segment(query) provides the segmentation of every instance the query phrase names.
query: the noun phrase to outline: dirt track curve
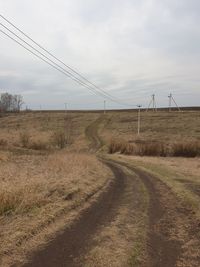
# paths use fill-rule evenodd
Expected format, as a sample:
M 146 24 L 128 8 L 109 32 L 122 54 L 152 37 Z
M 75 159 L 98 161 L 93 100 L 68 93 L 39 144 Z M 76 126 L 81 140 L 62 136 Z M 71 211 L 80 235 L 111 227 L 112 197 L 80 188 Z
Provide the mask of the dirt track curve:
M 112 221 L 115 212 L 115 208 L 120 200 L 121 195 L 125 184 L 126 176 L 120 168 L 116 164 L 110 163 L 105 163 L 111 168 L 115 176 L 115 178 L 110 184 L 106 191 L 101 194 L 99 198 L 90 208 L 83 212 L 78 220 L 74 222 L 74 224 L 59 235 L 43 249 L 33 255 L 30 259 L 29 263 L 25 264 L 24 267 L 46 267 L 65 266 L 69 267 L 74 266 L 80 266 L 77 260 L 84 252 L 90 244 L 91 239 L 96 230 L 102 225 L 104 225 L 110 221 Z
M 141 267 L 173 267 L 177 266 L 177 262 L 181 255 L 182 240 L 176 236 L 176 217 L 184 218 L 186 212 L 177 204 L 177 198 L 165 184 L 158 179 L 147 173 L 126 163 L 120 162 L 116 162 L 112 160 L 103 162 L 110 167 L 114 174 L 115 178 L 92 206 L 83 212 L 77 221 L 54 239 L 45 248 L 30 256 L 30 261 L 22 267 L 53 267 L 57 266 L 61 267 L 84 266 L 78 259 L 87 252 L 88 248 L 92 247 L 93 243 L 92 238 L 99 228 L 113 221 L 116 213 L 116 209 L 120 204 L 126 189 L 131 187 L 131 180 L 123 169 L 126 168 L 135 175 L 136 174 L 144 185 L 149 196 L 148 221 L 147 246 L 147 251 L 146 260 L 142 263 Z M 106 121 L 105 117 L 101 116 L 86 129 L 86 135 L 90 142 L 90 148 L 93 152 L 98 151 L 102 144 L 98 134 L 99 125 Z M 135 192 L 130 200 L 130 203 L 135 202 L 134 197 L 137 197 L 137 202 L 141 201 Z M 172 238 L 171 232 L 174 232 L 174 238 Z M 102 154 L 100 158 L 105 158 Z M 192 266 L 200 266 L 195 264 Z

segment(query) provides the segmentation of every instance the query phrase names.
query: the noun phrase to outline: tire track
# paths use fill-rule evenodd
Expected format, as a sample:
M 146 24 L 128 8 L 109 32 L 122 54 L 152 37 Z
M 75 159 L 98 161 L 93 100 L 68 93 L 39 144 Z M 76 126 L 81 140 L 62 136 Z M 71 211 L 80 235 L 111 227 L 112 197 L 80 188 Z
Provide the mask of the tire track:
M 175 239 L 171 240 L 169 233 L 173 226 L 174 216 L 178 216 L 178 213 L 175 211 L 172 215 L 172 212 L 178 200 L 176 196 L 172 192 L 169 187 L 158 179 L 146 172 L 138 168 L 130 166 L 131 165 L 121 162 L 121 166 L 125 166 L 132 171 L 137 174 L 140 179 L 144 184 L 148 192 L 149 198 L 149 206 L 148 211 L 149 223 L 148 227 L 149 229 L 147 239 L 147 261 L 144 267 L 175 267 L 178 259 L 181 254 L 181 242 Z M 170 202 L 168 206 L 163 204 L 160 200 L 166 196 L 167 196 Z
M 149 196 L 149 201 L 148 216 L 149 220 L 147 240 L 147 249 L 146 262 L 140 267 L 175 267 L 178 259 L 181 255 L 181 243 L 177 238 L 172 239 L 169 232 L 176 227 L 174 217 L 181 215 L 184 216 L 176 206 L 177 198 L 169 188 L 162 182 L 158 179 L 144 171 L 126 163 L 112 160 L 107 161 L 105 156 L 101 155 L 100 159 L 111 168 L 115 177 L 112 181 L 107 189 L 102 193 L 94 204 L 82 213 L 80 217 L 74 223 L 71 227 L 66 229 L 46 246 L 46 247 L 32 255 L 28 264 L 26 264 L 22 267 L 45 267 L 62 266 L 60 267 L 84 266 L 78 261 L 93 245 L 93 237 L 100 227 L 103 227 L 114 220 L 116 214 L 116 210 L 119 206 L 128 182 L 127 176 L 123 170 L 123 166 L 127 168 L 133 173 L 136 174 L 145 186 Z M 98 151 L 102 145 L 102 141 L 98 135 L 99 124 L 106 122 L 101 116 L 86 129 L 86 135 L 91 142 L 90 147 L 94 151 Z
M 99 129 L 99 127 L 101 124 L 105 124 L 107 117 L 104 115 L 100 115 L 98 118 L 85 129 L 85 134 L 87 138 L 90 142 L 89 146 L 90 152 L 97 152 L 103 145 L 103 141 L 100 137 L 98 133 Z
M 137 168 L 131 167 L 127 164 L 117 161 L 111 161 L 116 162 L 121 165 L 129 169 L 133 172 L 137 174 L 139 178 L 144 184 L 147 190 L 149 197 L 149 207 L 148 211 L 149 223 L 149 228 L 147 240 L 147 259 L 145 267 L 175 267 L 178 259 L 181 253 L 181 243 L 177 240 L 171 240 L 169 235 L 171 224 L 173 221 L 173 216 L 178 214 L 170 214 L 169 210 L 174 208 L 175 204 L 176 206 L 177 199 L 166 185 L 156 178 L 149 174 Z M 98 120 L 90 125 L 90 131 L 85 133 L 90 135 L 90 139 L 94 145 L 98 144 L 97 140 L 101 138 L 98 135 L 98 131 L 95 132 L 94 125 L 96 129 L 96 124 L 98 124 Z M 161 201 L 162 195 L 170 196 L 172 207 L 168 206 L 168 211 Z M 165 217 L 166 213 L 172 216 Z
M 118 205 L 123 193 L 125 186 L 125 182 L 127 178 L 123 171 L 115 164 L 111 162 L 105 162 L 106 165 L 111 168 L 113 172 L 115 177 L 110 184 L 106 191 L 102 193 L 95 203 L 91 207 L 84 211 L 71 227 L 66 229 L 53 240 L 48 244 L 41 250 L 31 255 L 27 264 L 23 265 L 23 267 L 48 267 L 63 266 L 69 267 L 80 266 L 77 260 L 87 249 L 92 241 L 92 238 L 94 234 L 100 226 L 105 225 L 111 221 L 115 215 L 115 209 Z

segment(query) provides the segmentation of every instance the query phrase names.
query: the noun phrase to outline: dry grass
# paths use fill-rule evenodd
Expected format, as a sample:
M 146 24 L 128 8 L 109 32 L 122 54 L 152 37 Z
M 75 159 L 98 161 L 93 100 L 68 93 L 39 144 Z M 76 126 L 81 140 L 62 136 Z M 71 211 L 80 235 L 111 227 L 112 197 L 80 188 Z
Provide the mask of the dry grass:
M 24 113 L 12 114 L 11 115 L 0 118 L 0 139 L 4 145 L 6 143 L 6 149 L 11 150 L 20 147 L 31 147 L 33 150 L 35 146 L 38 151 L 40 144 L 46 144 L 46 147 L 49 148 L 55 147 L 55 143 L 52 139 L 52 135 L 56 132 L 65 132 L 65 138 L 70 145 L 69 150 L 72 146 L 74 150 L 87 150 L 87 142 L 85 138 L 85 128 L 100 115 L 96 113 L 89 113 L 77 112 L 69 114 L 66 119 L 66 112 L 46 112 L 42 113 L 36 112 L 28 112 Z M 23 138 L 25 139 L 26 135 L 28 135 L 28 143 L 24 143 Z M 0 149 L 2 147 L 0 143 Z
M 187 142 L 177 143 L 173 144 L 172 149 L 172 156 L 177 157 L 193 157 L 200 156 L 200 143 L 196 141 L 197 142 Z
M 129 157 L 121 155 L 111 155 L 116 159 L 122 161 L 128 162 L 138 167 L 138 166 L 143 168 L 149 172 L 152 172 L 152 174 L 160 179 L 170 187 L 190 209 L 194 209 L 196 214 L 200 217 L 200 205 L 199 207 L 200 189 L 198 192 L 198 188 L 200 188 L 200 178 L 199 174 L 200 170 L 200 158 L 194 158 L 164 157 L 166 158 L 158 157 L 145 157 L 131 156 Z
M 24 113 L 14 114 L 5 117 L 1 117 L 0 132 L 0 171 L 0 222 L 1 226 L 0 239 L 0 266 L 9 266 L 15 261 L 19 261 L 26 257 L 26 253 L 33 249 L 37 248 L 39 244 L 46 242 L 49 238 L 74 218 L 78 216 L 80 211 L 84 206 L 89 204 L 91 200 L 96 198 L 99 193 L 112 177 L 110 170 L 99 162 L 94 156 L 87 154 L 87 142 L 85 139 L 85 127 L 97 118 L 98 114 L 92 114 L 78 113 L 72 114 L 66 120 L 66 114 L 61 112 L 39 113 L 31 113 Z M 74 142 L 61 151 L 57 151 L 56 146 L 63 147 L 63 140 L 69 144 L 68 139 L 71 134 Z M 55 137 L 54 141 L 51 136 L 55 133 L 65 132 L 65 139 Z
M 12 156 L 0 166 L 0 181 L 1 185 L 0 192 L 0 219 L 1 223 L 0 244 L 0 258 L 4 260 L 5 255 L 11 253 L 15 256 L 20 251 L 18 245 L 19 240 L 27 240 L 32 238 L 32 233 L 37 232 L 38 227 L 42 228 L 52 222 L 71 206 L 75 208 L 83 204 L 93 192 L 98 192 L 106 183 L 111 175 L 110 171 L 93 156 L 85 154 L 75 154 L 63 152 L 57 153 L 46 156 Z M 6 267 L 6 259 L 4 263 Z
M 117 153 L 115 152 L 120 152 L 120 153 L 129 155 L 132 154 L 136 153 L 136 146 L 133 146 L 135 145 L 129 143 L 122 140 L 120 140 L 112 139 L 109 144 L 108 150 L 110 154 Z
M 195 142 L 200 140 L 200 111 L 192 111 L 174 112 L 174 111 L 170 113 L 166 111 L 150 112 L 141 111 L 141 132 L 139 140 L 144 142 L 147 140 L 154 142 L 162 141 L 167 145 L 171 146 L 172 143 L 187 142 Z M 124 112 L 111 112 L 106 115 L 110 118 L 109 123 L 105 127 L 103 135 L 104 139 L 109 143 L 111 139 L 125 140 L 128 143 L 134 143 L 138 141 L 137 130 L 137 111 L 126 111 Z
M 9 116 L 0 118 L 0 222 L 1 226 L 0 239 L 0 266 L 10 266 L 12 262 L 24 258 L 26 253 L 47 240 L 54 233 L 63 227 L 67 220 L 78 216 L 79 208 L 85 205 L 85 201 L 91 193 L 98 192 L 107 182 L 112 175 L 108 169 L 97 161 L 95 157 L 87 154 L 88 147 L 84 129 L 100 115 L 96 113 L 70 113 L 70 119 L 66 119 L 66 114 L 62 112 L 36 113 L 25 113 L 13 114 Z M 141 135 L 138 141 L 137 133 L 137 112 L 108 112 L 108 123 L 101 130 L 101 135 L 107 143 L 112 139 L 109 149 L 111 153 L 118 152 L 131 155 L 135 153 L 144 157 L 133 157 L 134 162 L 155 172 L 179 194 L 198 207 L 197 201 L 198 197 L 185 188 L 184 184 L 175 178 L 189 178 L 193 182 L 199 178 L 199 159 L 192 159 L 170 158 L 147 157 L 143 155 L 154 156 L 163 156 L 167 153 L 174 151 L 178 157 L 184 152 L 184 156 L 191 155 L 188 151 L 196 151 L 199 143 L 200 123 L 199 111 L 194 112 L 172 112 L 142 113 L 141 127 Z M 129 242 L 123 244 L 120 234 L 120 220 L 109 227 L 100 236 L 101 242 L 106 236 L 107 240 L 111 238 L 110 242 L 104 243 L 106 249 L 97 248 L 88 255 L 88 264 L 94 267 L 93 255 L 101 262 L 106 264 L 104 254 L 108 255 L 113 263 L 123 263 L 119 259 L 128 253 L 124 249 Z M 62 148 L 67 140 L 56 138 L 58 143 L 52 142 L 52 133 L 65 131 L 67 138 L 73 136 L 67 147 L 58 153 L 56 146 Z M 117 241 L 122 242 L 119 250 L 112 254 L 113 248 Z M 176 175 L 172 175 L 167 164 L 176 169 Z M 166 164 L 165 168 L 157 165 Z M 161 139 L 163 143 L 158 145 Z M 127 214 L 122 218 L 130 216 Z
M 159 180 L 160 180 L 170 188 L 170 190 L 163 198 L 163 194 L 160 195 L 160 201 L 162 201 L 162 205 L 166 208 L 166 215 L 173 211 L 173 206 L 171 206 L 170 211 L 167 211 L 168 204 L 170 201 L 170 196 L 176 196 L 177 202 L 174 202 L 174 210 L 180 212 L 178 216 L 173 215 L 168 223 L 170 230 L 171 240 L 179 240 L 182 244 L 181 255 L 178 259 L 176 265 L 185 267 L 190 266 L 199 266 L 199 258 L 200 254 L 199 249 L 199 233 L 200 211 L 200 178 L 199 174 L 200 162 L 200 158 L 185 159 L 187 158 L 171 158 L 149 157 L 142 157 L 118 155 L 112 155 L 111 157 L 117 161 L 124 162 L 128 165 L 142 169 L 151 174 Z
M 109 144 L 108 148 L 108 152 L 111 154 L 118 152 L 122 154 L 129 155 L 151 156 L 157 156 L 164 157 L 168 156 L 177 157 L 196 157 L 200 155 L 200 143 L 196 141 L 197 142 L 186 142 L 172 143 L 171 146 L 161 142 L 155 142 L 146 140 L 145 142 L 128 143 L 128 142 L 121 140 L 112 139 Z

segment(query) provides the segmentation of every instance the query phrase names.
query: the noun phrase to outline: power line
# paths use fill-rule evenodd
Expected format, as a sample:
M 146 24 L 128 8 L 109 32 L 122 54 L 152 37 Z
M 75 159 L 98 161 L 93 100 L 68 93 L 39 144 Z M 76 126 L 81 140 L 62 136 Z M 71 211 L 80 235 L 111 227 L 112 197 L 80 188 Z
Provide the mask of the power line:
M 48 60 L 43 59 L 43 58 L 32 51 L 28 48 L 26 47 L 8 34 L 2 30 L 0 28 L 0 32 L 1 32 L 9 38 L 21 46 L 32 54 L 46 63 L 51 66 L 55 69 L 63 74 L 68 77 L 69 77 L 78 83 L 83 86 L 84 86 L 86 85 L 82 84 L 82 82 L 77 81 L 71 77 L 63 71 L 47 61 Z M 94 93 L 98 96 L 98 95 L 96 91 L 94 91 L 88 87 L 88 89 Z M 103 94 L 102 97 L 105 97 Z
M 77 75 L 89 83 L 96 88 L 104 92 L 104 93 L 109 95 L 108 93 L 101 88 L 100 88 L 94 84 L 92 83 L 82 75 L 80 74 L 71 67 L 63 62 L 63 61 L 59 59 L 50 52 L 45 48 L 37 42 L 35 41 L 29 36 L 24 32 L 21 30 L 7 19 L 2 15 L 0 13 L 0 17 L 2 18 L 8 23 L 16 29 L 27 38 L 30 40 L 36 45 L 52 57 L 61 63 L 66 67 L 76 74 Z M 112 97 L 111 94 L 110 96 Z
M 15 39 L 3 31 L 1 29 L 1 32 L 14 41 L 30 52 L 34 55 L 41 59 L 46 63 L 53 67 L 57 70 L 62 72 L 64 74 L 63 72 L 66 72 L 68 77 L 70 78 L 81 85 L 88 88 L 89 89 L 95 91 L 103 97 L 110 98 L 108 99 L 119 104 L 133 107 L 134 105 L 127 104 L 122 102 L 116 98 L 112 96 L 105 91 L 99 87 L 92 83 L 87 79 L 72 68 L 67 65 L 62 61 L 56 57 L 46 49 L 36 42 L 30 37 L 12 23 L 10 21 L 0 14 L 1 19 L 2 18 L 27 38 L 52 57 L 69 69 L 74 73 L 80 77 L 80 78 L 78 78 L 73 74 L 68 71 L 52 60 L 44 54 L 34 47 L 27 42 L 22 38 L 16 34 L 3 24 L 1 22 L 0 25 L 4 28 L 11 33 L 21 41 L 27 45 L 32 49 L 41 55 L 55 65 L 56 66 L 54 66 L 39 56 L 23 45 Z M 84 82 L 85 80 L 86 82 L 90 84 L 91 85 L 89 85 Z M 79 79 L 82 78 L 84 81 Z M 96 90 L 94 88 L 95 86 Z
M 69 72 L 65 70 L 65 69 L 61 67 L 56 63 L 47 57 L 42 53 L 30 45 L 25 41 L 13 32 L 10 30 L 5 26 L 0 23 L 0 25 L 1 25 L 5 28 L 20 40 L 24 42 L 24 43 L 30 47 L 35 51 L 37 52 L 45 58 L 51 62 L 52 63 L 50 63 L 35 53 L 33 52 L 28 48 L 23 45 L 15 39 L 8 34 L 1 30 L 0 31 L 15 42 L 37 57 L 42 60 L 46 63 L 53 67 L 57 70 L 62 72 L 64 75 L 64 71 L 67 76 L 68 77 L 75 81 L 81 85 L 87 88 L 93 90 L 89 86 L 77 78 Z M 103 97 L 104 97 L 104 93 L 103 95 L 101 92 L 97 92 Z M 95 92 L 94 90 L 93 92 Z

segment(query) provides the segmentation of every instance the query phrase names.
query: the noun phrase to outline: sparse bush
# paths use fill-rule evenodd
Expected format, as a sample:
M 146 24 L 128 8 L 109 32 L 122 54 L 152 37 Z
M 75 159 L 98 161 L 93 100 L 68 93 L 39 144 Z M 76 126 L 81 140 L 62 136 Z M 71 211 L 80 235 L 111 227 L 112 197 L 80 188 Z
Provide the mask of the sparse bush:
M 145 143 L 136 145 L 138 146 L 138 154 L 141 156 L 160 156 L 164 157 L 167 156 L 167 147 L 162 143 L 155 142 L 151 142 L 149 143 Z
M 190 142 L 186 143 L 186 142 L 184 143 L 177 143 L 172 146 L 172 156 L 177 157 L 195 157 L 200 155 L 200 144 L 197 142 Z
M 109 153 L 112 154 L 118 152 L 120 152 L 120 142 L 119 142 L 115 140 L 111 140 L 109 146 Z
M 3 139 L 2 137 L 0 140 L 0 146 L 2 146 L 2 147 L 7 145 L 7 140 Z
M 143 142 L 135 144 L 131 144 L 125 141 L 113 140 L 111 140 L 109 147 L 109 153 L 114 153 L 118 152 L 124 154 L 131 155 L 150 156 L 167 156 L 168 153 L 167 148 L 163 143 L 153 142 Z
M 20 200 L 19 202 L 19 195 L 17 194 L 13 194 L 12 192 L 4 191 L 2 193 L 1 191 L 0 198 L 0 215 L 6 214 L 11 212 L 14 211 L 19 204 Z
M 29 146 L 30 149 L 39 150 L 46 150 L 48 147 L 47 143 L 42 141 L 33 141 L 35 142 L 31 142 Z
M 31 137 L 30 136 L 28 132 L 21 132 L 20 135 L 20 142 L 23 147 L 28 148 L 29 146 Z
M 109 153 L 112 154 L 118 152 L 122 153 L 123 154 L 128 154 L 126 155 L 134 154 L 134 152 L 136 148 L 134 145 L 129 143 L 125 141 L 111 140 L 109 147 Z
M 57 130 L 59 131 L 55 131 L 52 135 L 53 144 L 54 144 L 61 149 L 63 149 L 66 145 L 68 143 L 68 139 L 66 134 L 64 130 Z

